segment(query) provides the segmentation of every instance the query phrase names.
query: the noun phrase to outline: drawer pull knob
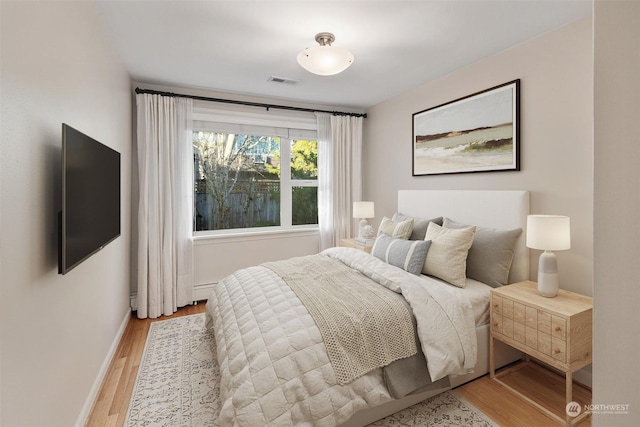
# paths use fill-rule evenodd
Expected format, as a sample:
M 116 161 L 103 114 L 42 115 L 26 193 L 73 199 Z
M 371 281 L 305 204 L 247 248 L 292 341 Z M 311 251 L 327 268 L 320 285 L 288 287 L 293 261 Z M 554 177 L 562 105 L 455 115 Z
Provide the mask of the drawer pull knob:
M 496 328 L 498 326 L 498 322 L 494 322 L 493 324 Z
M 554 354 L 558 354 L 560 353 L 560 349 L 556 348 L 554 350 Z
M 555 329 L 556 332 L 560 332 L 561 331 L 561 327 L 560 326 L 556 326 Z
M 498 304 L 494 304 L 494 308 L 498 308 Z

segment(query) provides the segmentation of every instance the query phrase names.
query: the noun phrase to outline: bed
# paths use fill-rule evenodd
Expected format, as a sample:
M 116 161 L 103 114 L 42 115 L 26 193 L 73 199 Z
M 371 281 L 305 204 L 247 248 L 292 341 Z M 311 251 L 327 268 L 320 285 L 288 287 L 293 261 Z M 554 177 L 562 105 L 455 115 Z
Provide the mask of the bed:
M 529 278 L 529 259 L 523 232 L 529 210 L 529 194 L 525 191 L 465 191 L 401 190 L 398 194 L 398 208 L 393 218 L 383 220 L 381 226 L 390 224 L 405 235 L 389 236 L 377 240 L 372 255 L 350 248 L 332 248 L 316 256 L 296 258 L 239 270 L 216 285 L 207 303 L 207 322 L 214 330 L 221 375 L 219 425 L 259 426 L 268 425 L 362 426 L 487 373 L 489 332 L 488 319 L 490 287 L 484 271 L 451 276 L 450 272 L 461 268 L 446 267 L 438 258 L 449 236 L 475 241 L 474 263 L 486 263 L 485 251 L 478 252 L 482 236 L 494 236 L 493 232 L 510 231 L 512 240 L 510 269 L 501 272 L 501 283 L 512 283 Z M 506 346 L 496 346 L 496 367 L 504 366 L 522 356 Z M 428 272 L 440 277 L 428 276 L 415 271 L 416 262 L 434 267 Z M 425 227 L 428 239 L 414 235 L 418 224 Z M 455 265 L 456 253 L 445 258 Z M 430 219 L 442 221 L 444 226 L 430 224 Z M 429 261 L 419 261 L 423 251 Z M 403 254 L 399 262 L 394 258 L 399 252 Z

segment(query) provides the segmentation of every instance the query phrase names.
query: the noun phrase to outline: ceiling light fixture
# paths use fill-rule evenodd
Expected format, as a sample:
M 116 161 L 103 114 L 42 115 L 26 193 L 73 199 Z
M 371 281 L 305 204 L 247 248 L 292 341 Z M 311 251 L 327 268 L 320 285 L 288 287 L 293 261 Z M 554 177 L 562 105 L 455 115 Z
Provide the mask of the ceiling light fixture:
M 297 57 L 298 63 L 309 72 L 319 75 L 332 75 L 340 73 L 349 67 L 354 62 L 354 57 L 352 53 L 346 49 L 341 47 L 336 47 L 331 45 L 335 40 L 335 35 L 326 32 L 316 34 L 315 39 L 319 44 L 318 46 L 307 48 L 300 52 Z

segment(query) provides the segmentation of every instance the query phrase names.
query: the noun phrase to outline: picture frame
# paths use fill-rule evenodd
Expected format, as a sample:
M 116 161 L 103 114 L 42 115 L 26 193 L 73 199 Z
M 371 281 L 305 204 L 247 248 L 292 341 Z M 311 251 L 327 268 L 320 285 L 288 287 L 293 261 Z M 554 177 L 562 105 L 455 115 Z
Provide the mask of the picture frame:
M 419 112 L 412 114 L 413 139 L 412 144 L 412 176 L 460 173 L 499 171 L 520 171 L 520 79 L 511 81 Z

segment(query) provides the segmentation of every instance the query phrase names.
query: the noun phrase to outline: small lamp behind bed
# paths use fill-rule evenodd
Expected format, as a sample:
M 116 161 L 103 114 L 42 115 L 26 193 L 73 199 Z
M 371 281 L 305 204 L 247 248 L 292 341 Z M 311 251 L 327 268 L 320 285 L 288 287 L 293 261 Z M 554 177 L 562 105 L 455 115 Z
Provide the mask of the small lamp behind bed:
M 544 251 L 540 256 L 539 260 L 538 277 L 538 291 L 542 296 L 549 297 L 555 297 L 559 289 L 559 282 L 556 255 L 551 251 L 566 250 L 570 249 L 570 218 L 566 216 L 554 215 L 528 215 L 527 220 L 527 230 L 526 243 L 527 247 Z
M 355 239 L 363 243 L 367 240 L 374 238 L 375 234 L 373 228 L 366 219 L 375 217 L 374 202 L 370 201 L 353 202 L 353 218 L 360 218 L 358 237 Z

